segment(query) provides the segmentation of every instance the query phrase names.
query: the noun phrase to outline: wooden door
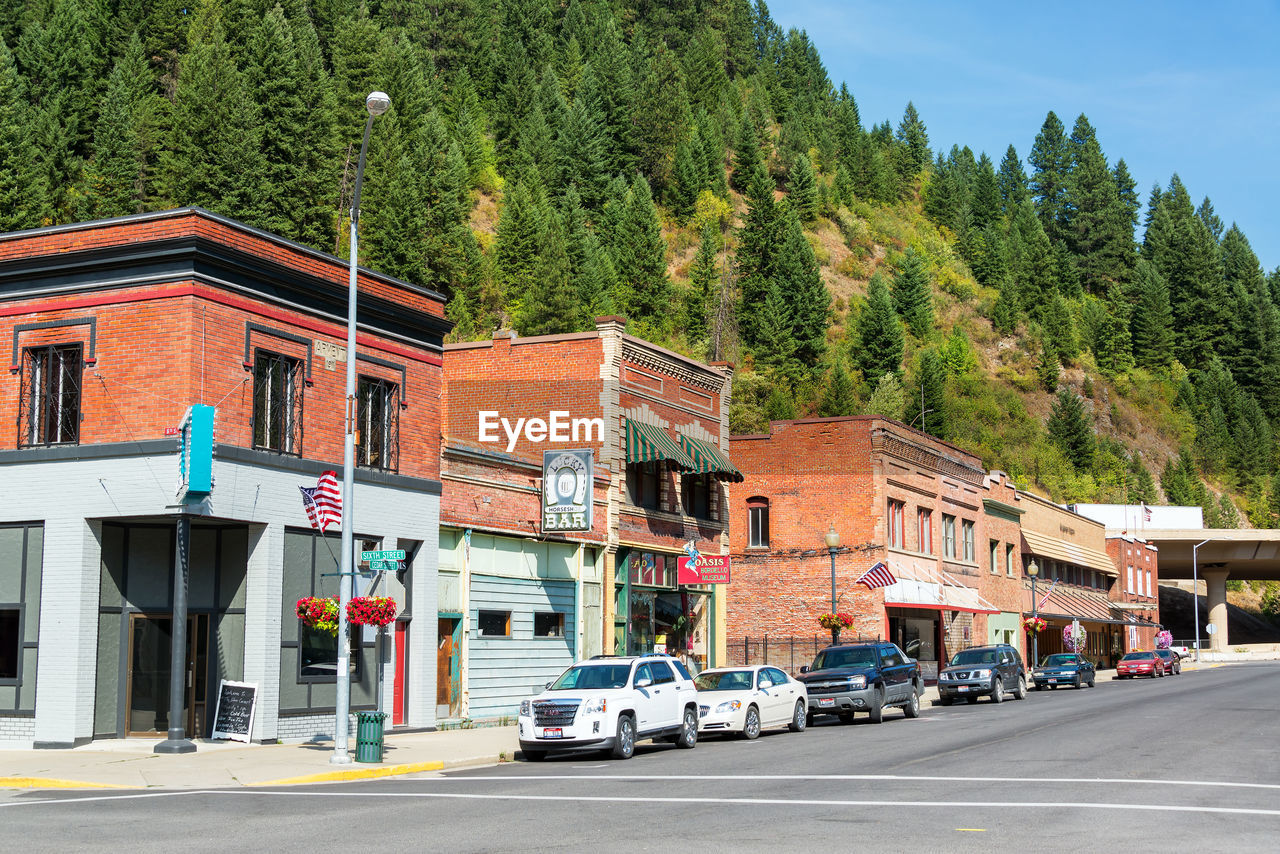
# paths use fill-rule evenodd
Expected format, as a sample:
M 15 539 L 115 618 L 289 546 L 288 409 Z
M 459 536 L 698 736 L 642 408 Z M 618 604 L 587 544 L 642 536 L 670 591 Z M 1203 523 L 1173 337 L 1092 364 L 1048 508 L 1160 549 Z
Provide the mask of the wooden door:
M 453 619 L 439 618 L 438 623 L 437 689 L 437 706 L 451 709 L 453 704 L 452 687 L 454 680 L 453 668 L 454 664 L 454 652 Z

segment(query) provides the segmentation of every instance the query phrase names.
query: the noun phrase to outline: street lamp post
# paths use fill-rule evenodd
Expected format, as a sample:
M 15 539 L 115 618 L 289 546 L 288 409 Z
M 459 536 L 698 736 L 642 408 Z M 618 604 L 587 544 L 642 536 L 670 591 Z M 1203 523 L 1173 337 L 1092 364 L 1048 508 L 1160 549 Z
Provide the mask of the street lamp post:
M 1198 664 L 1200 660 L 1200 638 L 1198 614 L 1198 568 L 1197 564 L 1198 556 L 1198 548 L 1211 541 L 1207 539 L 1193 546 L 1193 611 L 1195 630 L 1195 659 Z
M 350 222 L 350 249 L 347 326 L 345 423 L 339 581 L 340 591 L 337 662 L 336 669 L 336 711 L 334 751 L 330 758 L 330 764 L 349 764 L 351 760 L 348 750 L 350 695 L 350 646 L 347 607 L 351 599 L 353 574 L 354 468 L 355 433 L 357 417 L 356 376 L 356 345 L 358 229 L 360 195 L 369 140 L 374 117 L 384 113 L 391 105 L 390 97 L 384 92 L 374 91 L 365 99 L 368 115 L 359 157 L 352 199 Z
M 840 535 L 831 524 L 825 536 L 825 542 L 829 552 L 831 563 L 831 613 L 835 615 L 837 606 L 836 583 L 836 574 L 835 555 L 840 546 Z
M 1037 616 L 1036 580 L 1039 572 L 1038 566 L 1033 558 L 1027 566 L 1026 570 L 1031 579 L 1032 591 L 1032 615 L 1033 623 Z M 1032 633 L 1033 641 L 1033 646 L 1032 667 L 1038 666 L 1038 632 L 1033 629 Z

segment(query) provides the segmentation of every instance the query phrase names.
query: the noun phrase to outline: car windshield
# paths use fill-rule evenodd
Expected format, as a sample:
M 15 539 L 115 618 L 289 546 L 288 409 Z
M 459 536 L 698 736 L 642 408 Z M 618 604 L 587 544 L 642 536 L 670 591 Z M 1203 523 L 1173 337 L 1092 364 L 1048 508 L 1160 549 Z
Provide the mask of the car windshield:
M 961 665 L 994 664 L 998 662 L 997 652 L 994 650 L 984 650 L 975 649 L 962 651 L 954 655 L 950 661 L 951 665 Z
M 1071 654 L 1056 654 L 1045 657 L 1042 665 L 1048 667 L 1061 666 L 1068 666 L 1076 664 L 1078 660 L 1076 656 Z
M 753 675 L 751 671 L 743 670 L 741 671 L 711 671 L 705 672 L 696 677 L 694 681 L 698 690 L 707 691 L 751 690 Z
M 873 648 L 854 648 L 852 649 L 844 649 L 824 650 L 818 653 L 811 669 L 816 670 L 844 667 L 870 667 L 875 665 L 875 654 Z
M 1156 656 L 1151 652 L 1133 652 L 1125 655 L 1121 660 L 1126 661 L 1151 660 Z
M 582 690 L 623 688 L 627 683 L 631 668 L 629 664 L 588 664 L 576 665 L 567 670 L 550 686 L 548 690 Z

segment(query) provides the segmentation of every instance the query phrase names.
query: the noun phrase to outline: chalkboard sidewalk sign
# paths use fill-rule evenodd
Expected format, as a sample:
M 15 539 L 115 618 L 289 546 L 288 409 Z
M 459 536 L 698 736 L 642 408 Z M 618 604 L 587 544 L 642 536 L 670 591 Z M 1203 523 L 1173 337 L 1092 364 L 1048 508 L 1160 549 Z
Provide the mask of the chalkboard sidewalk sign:
M 212 739 L 229 739 L 242 741 L 247 743 L 251 740 L 252 726 L 256 702 L 257 683 L 246 683 L 221 680 L 212 734 Z

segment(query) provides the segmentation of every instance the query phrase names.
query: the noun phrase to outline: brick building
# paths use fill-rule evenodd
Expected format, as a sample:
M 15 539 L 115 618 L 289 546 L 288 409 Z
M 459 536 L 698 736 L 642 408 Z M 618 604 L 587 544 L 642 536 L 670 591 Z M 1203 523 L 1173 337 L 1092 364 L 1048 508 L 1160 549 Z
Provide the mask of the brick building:
M 1028 660 L 1022 621 L 1025 600 L 1022 565 L 1020 520 L 1025 511 L 1016 488 L 1005 472 L 992 471 L 985 480 L 986 491 L 982 499 L 985 543 L 980 545 L 983 567 L 979 589 L 983 598 L 999 609 L 999 613 L 980 615 L 976 618 L 983 630 L 977 635 L 987 644 L 1003 643 L 1013 645 L 1022 652 L 1024 662 Z
M 298 490 L 341 464 L 344 425 L 347 263 L 199 209 L 184 209 L 0 235 L 0 339 L 11 344 L 10 371 L 0 391 L 0 422 L 15 426 L 0 441 L 0 626 L 16 623 L 16 632 L 0 631 L 0 662 L 17 662 L 0 672 L 0 720 L 6 740 L 40 746 L 69 746 L 96 738 L 163 734 L 167 727 L 174 568 L 189 562 L 187 732 L 207 735 L 221 678 L 258 686 L 252 738 L 267 741 L 332 734 L 337 640 L 299 625 L 293 606 L 299 596 L 337 594 L 337 532 L 313 533 Z M 398 598 L 402 615 L 384 656 L 388 664 L 384 698 L 397 724 L 434 724 L 436 575 L 442 340 L 448 329 L 441 294 L 366 270 L 359 273 L 359 437 L 353 514 L 357 548 L 401 548 L 410 554 L 404 572 L 380 576 L 378 591 Z M 194 404 L 216 408 L 212 490 L 202 501 L 181 500 L 177 440 L 170 434 Z M 377 703 L 374 635 L 353 632 L 352 708 L 373 708 Z M 180 547 L 181 516 L 191 528 L 188 548 Z M 414 616 L 427 619 L 427 630 L 414 629 Z
M 1064 651 L 1063 630 L 1077 619 L 1088 634 L 1086 652 L 1102 666 L 1113 666 L 1120 656 L 1134 648 L 1152 648 L 1158 621 L 1155 548 L 1134 538 L 1108 537 L 1103 524 L 1032 494 L 1023 491 L 1018 495 L 1025 510 L 1021 523 L 1025 591 L 1024 612 L 1029 615 L 1033 612 L 1030 576 L 1026 572 L 1033 560 L 1038 570 L 1034 612 L 1049 624 L 1036 640 L 1039 656 Z M 1149 592 L 1144 584 L 1151 578 Z
M 696 670 L 722 659 L 724 598 L 719 585 L 678 583 L 677 560 L 691 543 L 703 555 L 727 554 L 727 518 L 722 481 L 740 476 L 727 459 L 727 407 L 732 372 L 724 365 L 704 365 L 624 333 L 625 320 L 606 316 L 591 332 L 522 338 L 501 330 L 489 341 L 447 345 L 444 358 L 446 411 L 444 421 L 440 549 L 439 638 L 440 715 L 490 717 L 512 714 L 520 699 L 555 677 L 574 659 L 602 653 L 629 653 L 657 649 L 684 655 Z M 594 470 L 591 483 L 592 523 L 590 530 L 568 532 L 543 526 L 543 451 L 589 450 Z M 542 427 L 516 428 L 538 418 Z
M 979 564 L 979 543 L 987 542 L 984 472 L 977 457 L 922 432 L 877 416 L 771 422 L 768 434 L 733 436 L 730 445 L 735 461 L 747 479 L 730 487 L 730 513 L 747 521 L 733 526 L 731 540 L 736 565 L 734 582 L 729 592 L 729 627 L 734 639 L 769 636 L 780 655 L 782 638 L 821 636 L 816 618 L 832 609 L 833 582 L 836 610 L 855 615 L 851 635 L 889 638 L 920 660 L 926 678 L 935 679 L 940 662 L 959 649 L 986 641 L 987 627 L 981 615 L 1001 613 L 979 593 L 985 571 Z M 889 587 L 869 590 L 855 582 L 875 562 L 883 560 L 898 581 Z M 833 561 L 823 539 L 830 528 L 842 539 Z M 751 656 L 756 650 L 745 642 L 742 647 Z

